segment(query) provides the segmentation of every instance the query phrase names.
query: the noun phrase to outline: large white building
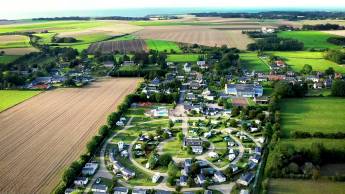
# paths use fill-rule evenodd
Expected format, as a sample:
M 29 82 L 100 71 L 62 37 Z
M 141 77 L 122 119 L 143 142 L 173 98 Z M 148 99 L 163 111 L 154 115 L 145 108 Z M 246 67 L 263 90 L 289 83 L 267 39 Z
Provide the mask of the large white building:
M 261 85 L 251 84 L 226 84 L 225 87 L 225 93 L 231 95 L 239 97 L 261 97 L 263 94 L 263 88 Z

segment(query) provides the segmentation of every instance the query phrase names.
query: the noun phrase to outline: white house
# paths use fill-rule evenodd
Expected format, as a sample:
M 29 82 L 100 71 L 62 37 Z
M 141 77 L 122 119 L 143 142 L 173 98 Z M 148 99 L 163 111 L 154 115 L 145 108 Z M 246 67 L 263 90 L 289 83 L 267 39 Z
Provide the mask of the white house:
M 97 193 L 95 192 L 100 193 L 107 193 L 108 187 L 106 185 L 100 184 L 94 184 L 92 187 L 92 192 Z
M 132 193 L 133 194 L 145 194 L 148 192 L 144 189 L 136 188 L 133 188 Z
M 98 167 L 98 164 L 96 163 L 86 163 L 84 167 L 82 169 L 82 174 L 85 175 L 94 175 Z
M 116 124 L 116 126 L 124 126 L 125 125 L 123 121 L 117 121 Z
M 214 179 L 219 183 L 222 183 L 226 181 L 226 177 L 225 176 L 222 172 L 218 171 L 216 171 L 214 175 Z
M 124 142 L 121 141 L 117 143 L 118 147 L 118 150 L 121 152 L 124 148 Z
M 205 176 L 202 174 L 198 174 L 197 177 L 197 182 L 200 184 L 204 184 L 206 180 Z
M 129 190 L 128 188 L 124 187 L 115 187 L 114 190 L 114 194 L 128 194 Z
M 261 157 L 259 156 L 261 155 L 254 154 L 256 155 L 251 156 L 249 160 L 254 162 L 255 163 L 259 163 Z
M 179 180 L 179 185 L 182 186 L 187 186 L 187 181 L 188 177 L 186 176 L 181 176 Z
M 211 152 L 207 155 L 211 158 L 218 158 L 219 157 L 217 153 L 215 152 Z
M 185 63 L 184 66 L 184 71 L 187 73 L 191 72 L 191 64 L 189 63 Z
M 239 97 L 261 97 L 263 94 L 263 88 L 261 85 L 249 84 L 226 84 L 225 87 L 225 93 L 231 95 Z
M 254 178 L 254 174 L 250 172 L 248 173 L 242 174 L 240 178 L 236 181 L 237 183 L 245 186 L 248 186 Z
M 169 112 L 168 113 L 168 109 L 164 107 L 158 107 L 158 108 L 151 110 L 151 115 L 154 117 L 167 117 Z
M 74 184 L 77 186 L 83 186 L 87 185 L 88 181 L 88 178 L 86 177 L 78 177 L 74 180 Z
M 152 183 L 157 183 L 161 176 L 159 173 L 158 173 L 154 174 L 154 176 L 152 178 Z

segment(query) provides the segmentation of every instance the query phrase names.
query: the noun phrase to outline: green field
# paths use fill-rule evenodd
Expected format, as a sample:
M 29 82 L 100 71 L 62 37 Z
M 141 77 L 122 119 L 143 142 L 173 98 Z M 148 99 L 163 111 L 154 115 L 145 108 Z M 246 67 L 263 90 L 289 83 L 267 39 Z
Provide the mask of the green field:
M 17 37 L 16 40 L 0 41 L 0 47 L 1 49 L 12 48 L 20 48 L 31 47 L 30 42 L 30 38 L 26 36 L 16 35 L 14 36 Z M 4 36 L 7 37 L 14 37 L 12 36 Z
M 306 180 L 281 179 L 270 179 L 269 188 L 269 194 L 345 194 L 345 184 L 342 182 L 335 182 L 319 180 L 318 181 Z
M 181 50 L 178 45 L 174 42 L 161 40 L 156 40 L 148 39 L 150 40 L 145 40 L 145 41 L 147 45 L 150 50 L 156 50 L 162 52 L 162 51 L 167 52 L 171 52 L 172 49 L 174 51 L 180 54 Z
M 129 23 L 133 25 L 144 26 L 170 26 L 187 25 L 194 25 L 198 26 L 198 25 L 202 26 L 209 25 L 218 25 L 222 23 L 210 22 L 198 22 L 200 21 L 191 22 L 173 21 L 134 21 Z
M 107 22 L 99 21 L 51 21 L 47 22 L 41 22 L 31 23 L 17 24 L 1 25 L 0 28 L 0 33 L 16 32 L 27 31 L 38 31 L 47 30 L 50 32 L 60 32 L 73 31 L 96 27 L 104 25 Z
M 40 93 L 40 91 L 27 91 L 9 90 L 0 90 L 0 112 L 9 108 L 32 97 Z
M 339 65 L 331 61 L 327 60 L 323 58 L 323 52 L 313 52 L 303 51 L 299 51 L 297 52 L 267 52 L 269 53 L 275 55 L 273 56 L 278 56 L 284 59 L 284 60 L 288 65 L 291 69 L 298 72 L 302 70 L 304 65 L 307 64 L 312 66 L 314 71 L 320 71 L 324 72 L 327 68 L 331 67 L 337 72 L 341 73 L 345 73 L 345 66 Z
M 345 150 L 345 142 L 343 139 L 339 139 L 313 138 L 305 138 L 303 139 L 281 139 L 279 143 L 280 144 L 282 145 L 287 144 L 293 145 L 297 150 L 306 149 L 310 149 L 312 144 L 315 143 L 321 143 L 325 146 L 324 147 L 328 149 Z
M 277 33 L 279 34 L 277 35 L 282 38 L 290 38 L 298 40 L 304 43 L 304 47 L 305 49 L 312 48 L 340 48 L 340 46 L 332 44 L 327 42 L 327 39 L 330 37 L 334 37 L 334 35 L 331 35 L 323 32 L 315 31 L 285 31 Z
M 269 66 L 264 62 L 257 56 L 257 53 L 252 52 L 250 53 L 242 53 L 240 54 L 241 64 L 242 65 L 250 71 L 263 72 L 269 72 L 270 70 Z
M 167 61 L 170 62 L 194 62 L 198 61 L 199 57 L 199 55 L 197 54 L 171 54 L 167 56 Z
M 0 64 L 7 64 L 12 62 L 18 58 L 20 57 L 18 56 L 14 56 L 6 55 L 4 56 L 0 56 Z
M 345 127 L 344 123 L 345 119 L 344 109 L 345 105 L 345 99 L 340 98 L 322 97 L 316 97 L 314 98 L 292 99 L 285 99 L 281 104 L 281 120 L 282 130 L 283 134 L 288 136 L 291 132 L 296 131 L 310 132 L 313 133 L 317 132 L 328 133 L 345 132 Z

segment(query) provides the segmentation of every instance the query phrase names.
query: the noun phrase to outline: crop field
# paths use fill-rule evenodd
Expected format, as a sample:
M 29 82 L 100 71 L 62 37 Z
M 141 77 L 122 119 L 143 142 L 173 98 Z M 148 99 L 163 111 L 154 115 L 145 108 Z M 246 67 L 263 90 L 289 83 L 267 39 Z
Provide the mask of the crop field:
M 0 36 L 0 50 L 5 52 L 6 55 L 21 55 L 26 54 L 32 52 L 37 50 L 31 46 L 29 42 L 31 42 L 30 41 L 29 37 L 20 35 L 4 35 Z
M 310 180 L 303 180 L 283 179 L 270 179 L 269 188 L 269 194 L 324 194 L 345 194 L 345 184 L 342 182 L 335 182 L 323 180 L 314 181 Z
M 112 41 L 107 41 L 95 43 L 91 45 L 88 49 L 88 52 L 91 53 L 101 52 L 102 53 L 114 53 L 117 51 L 121 53 L 125 53 L 142 52 L 146 52 L 149 50 L 145 41 L 140 39 L 136 39 L 134 40 Z
M 4 36 L 0 36 L 0 48 L 18 48 L 27 47 L 31 47 L 30 42 L 29 44 L 30 40 L 29 37 L 20 35 L 2 35 Z
M 283 32 L 279 32 L 278 35 L 279 37 L 286 38 L 290 38 L 298 40 L 304 43 L 304 45 L 305 49 L 312 48 L 340 48 L 340 46 L 332 44 L 327 42 L 327 39 L 333 36 L 335 36 L 319 31 L 285 31 Z
M 171 54 L 167 56 L 167 61 L 170 62 L 194 62 L 198 61 L 200 55 L 196 54 Z
M 211 29 L 206 27 L 196 26 L 163 26 L 161 27 L 148 27 L 143 30 L 136 32 L 135 35 L 141 38 L 146 39 L 153 39 L 164 40 L 183 43 L 194 44 L 196 43 L 201 45 L 210 46 L 220 46 L 224 45 L 231 46 L 230 35 L 223 31 L 219 30 Z
M 259 58 L 255 52 L 250 52 L 252 53 L 241 53 L 240 56 L 241 61 L 241 65 L 244 65 L 249 71 L 264 72 L 269 72 L 270 70 L 269 66 Z
M 0 90 L 0 112 L 1 112 L 11 107 L 28 99 L 40 93 L 40 91 L 28 91 L 10 90 Z
M 89 139 L 97 133 L 99 127 L 106 122 L 106 118 L 109 113 L 116 110 L 117 105 L 121 102 L 124 97 L 135 90 L 140 79 L 122 78 L 124 79 L 112 79 L 99 81 L 94 83 L 88 87 L 82 88 L 68 88 L 49 91 L 39 95 L 1 113 L 0 118 L 1 127 L 0 136 L 0 144 L 1 148 L 0 153 L 0 193 L 49 193 L 57 184 L 64 168 L 77 158 L 82 153 L 85 151 L 85 146 Z
M 314 71 L 319 71 L 324 72 L 327 68 L 331 67 L 337 72 L 341 73 L 345 73 L 345 66 L 341 65 L 339 65 L 331 61 L 327 60 L 323 58 L 323 54 L 324 53 L 320 52 L 297 51 L 293 52 L 268 52 L 276 56 L 282 57 L 291 69 L 298 72 L 302 70 L 304 65 L 306 64 L 311 65 Z
M 171 52 L 173 50 L 175 52 L 180 53 L 181 51 L 181 50 L 177 44 L 173 42 L 161 40 L 156 40 L 148 39 L 150 40 L 145 40 L 145 41 L 147 45 L 150 50 L 156 50 L 162 52 L 162 51 Z
M 345 128 L 344 124 L 345 116 L 343 113 L 345 105 L 345 99 L 338 98 L 324 97 L 318 98 L 291 99 L 283 100 L 281 107 L 282 107 L 281 113 L 282 119 L 282 130 L 284 134 L 289 134 L 290 132 L 298 130 L 298 131 L 313 132 L 321 132 L 325 133 L 329 132 L 333 133 L 340 132 L 344 132 Z

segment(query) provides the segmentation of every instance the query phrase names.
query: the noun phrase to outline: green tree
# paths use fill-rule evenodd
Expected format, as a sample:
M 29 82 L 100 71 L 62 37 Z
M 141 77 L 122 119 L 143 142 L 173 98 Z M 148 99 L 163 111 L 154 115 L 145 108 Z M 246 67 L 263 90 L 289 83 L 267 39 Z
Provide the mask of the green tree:
M 333 96 L 341 97 L 345 97 L 345 81 L 339 80 L 335 80 L 332 84 L 331 92 Z

